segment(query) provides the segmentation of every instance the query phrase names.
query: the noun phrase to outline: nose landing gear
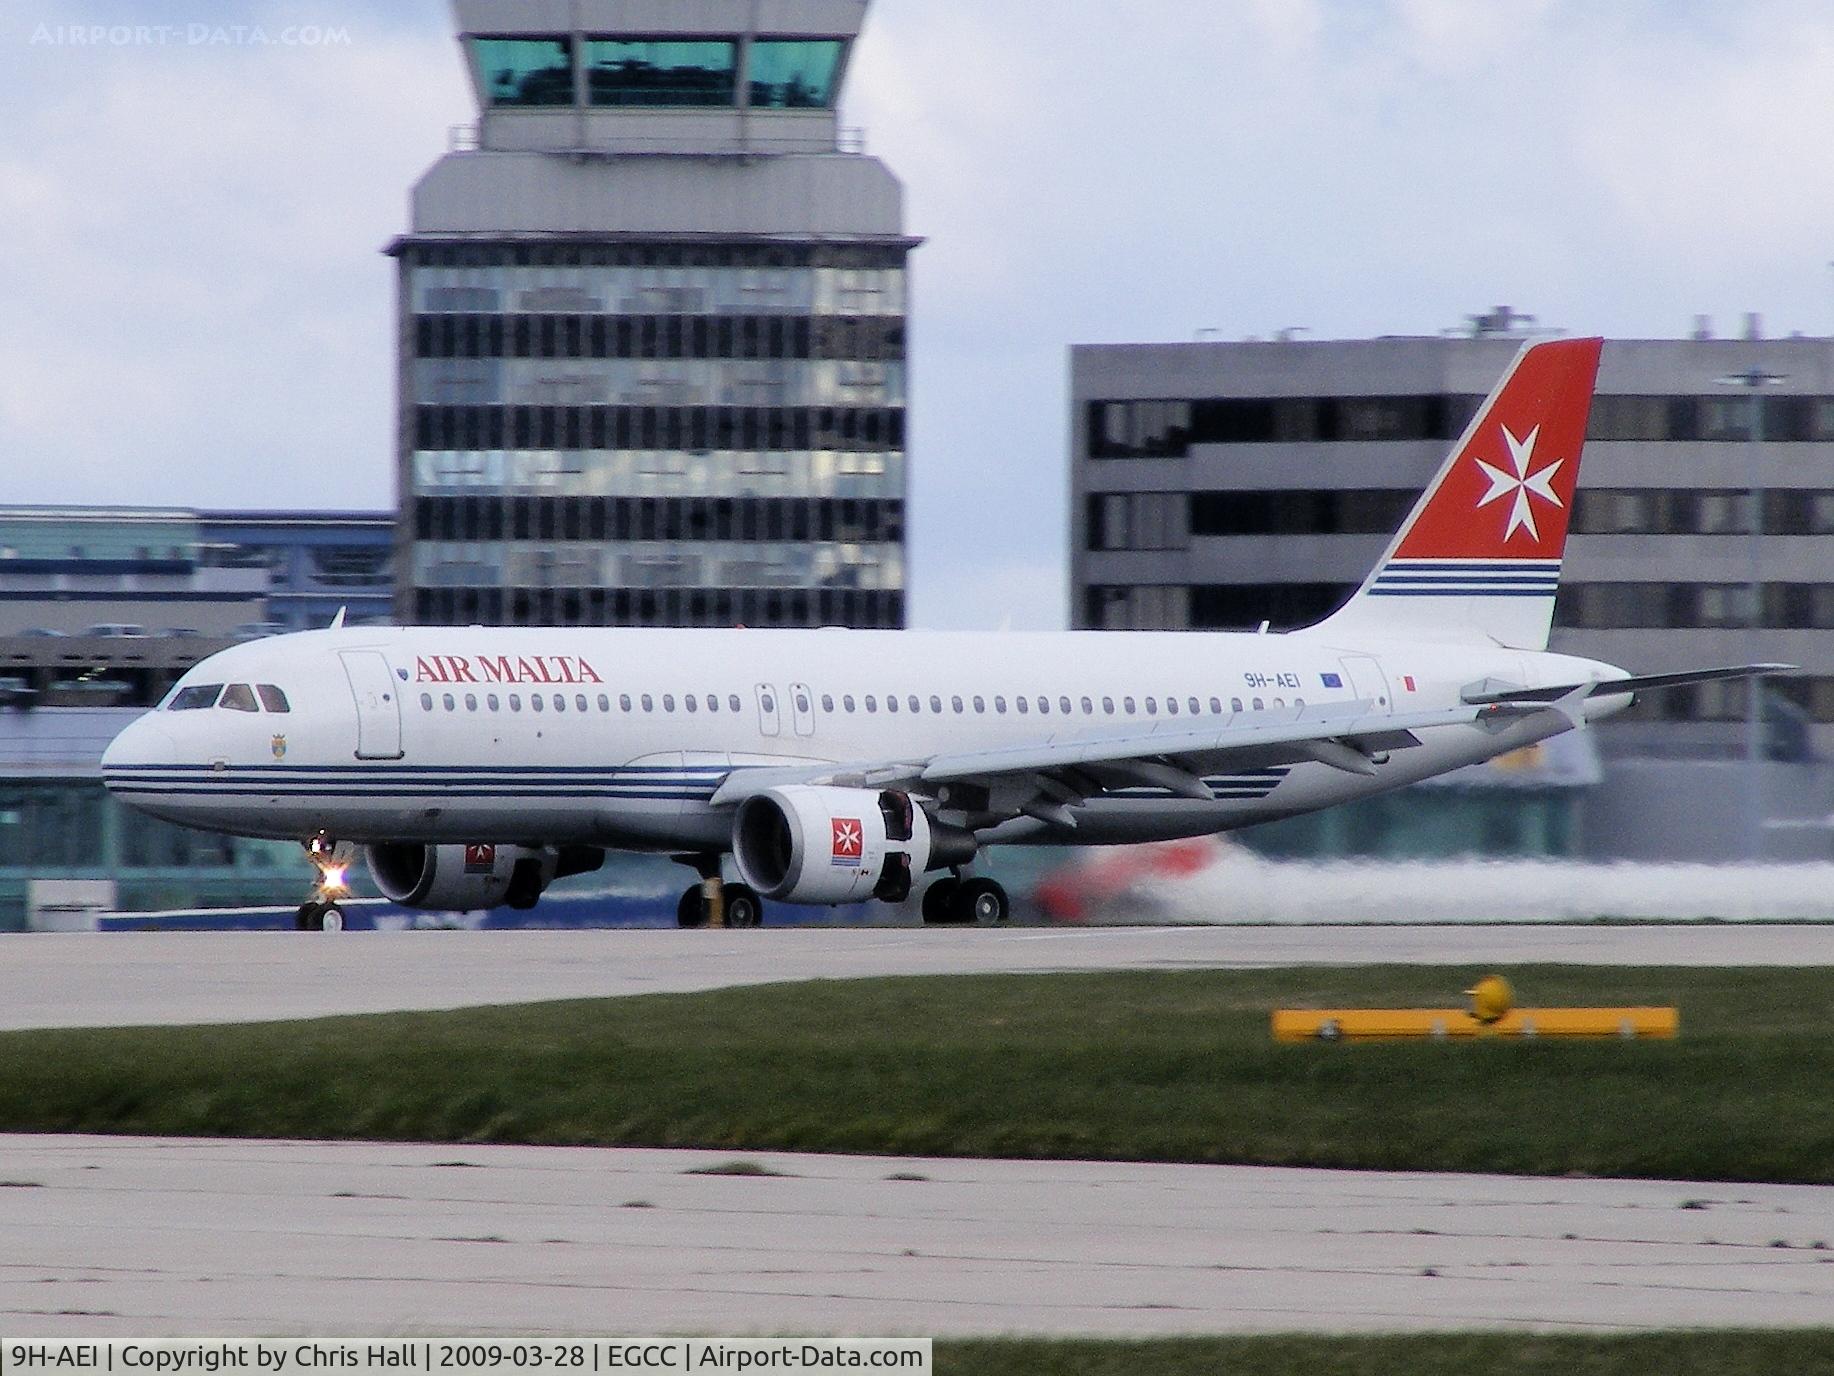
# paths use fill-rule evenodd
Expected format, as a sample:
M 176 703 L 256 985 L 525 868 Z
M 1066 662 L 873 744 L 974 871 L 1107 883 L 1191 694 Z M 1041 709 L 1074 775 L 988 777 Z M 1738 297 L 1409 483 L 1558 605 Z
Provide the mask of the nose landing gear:
M 341 846 L 330 837 L 320 834 L 303 843 L 308 857 L 317 870 L 318 879 L 311 897 L 297 911 L 296 930 L 342 932 L 346 919 L 340 901 L 348 897 L 350 891 L 344 879 L 354 854 L 349 846 Z

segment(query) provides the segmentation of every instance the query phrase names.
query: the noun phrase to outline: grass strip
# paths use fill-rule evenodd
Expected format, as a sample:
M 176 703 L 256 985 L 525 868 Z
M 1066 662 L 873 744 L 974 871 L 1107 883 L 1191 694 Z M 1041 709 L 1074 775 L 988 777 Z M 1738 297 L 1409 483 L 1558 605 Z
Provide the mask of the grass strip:
M 938 1340 L 933 1351 L 937 1376 L 1217 1376 L 1220 1372 L 1249 1376 L 1501 1376 L 1771 1376 L 1834 1372 L 1834 1328 L 1816 1330 L 1672 1332 L 1618 1335 L 1547 1335 L 1516 1333 L 1464 1333 L 1363 1336 L 1266 1335 L 1133 1340 L 1060 1340 L 1034 1339 Z
M 1524 1004 L 1679 1003 L 1683 1030 L 1679 1042 L 1273 1045 L 1267 1017 L 1274 1005 L 1446 1005 L 1483 970 L 1412 966 L 875 979 L 768 986 L 705 993 L 231 1026 L 0 1033 L 0 1130 L 700 1147 L 736 1151 L 782 1150 L 1218 1162 L 1801 1182 L 1834 1182 L 1834 980 L 1822 970 L 1510 968 Z

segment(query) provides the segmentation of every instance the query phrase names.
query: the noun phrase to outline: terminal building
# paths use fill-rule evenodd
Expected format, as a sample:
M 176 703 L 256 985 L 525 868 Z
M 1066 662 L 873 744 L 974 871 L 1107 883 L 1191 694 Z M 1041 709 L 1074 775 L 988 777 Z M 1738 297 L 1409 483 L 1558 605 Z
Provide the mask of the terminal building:
M 0 705 L 150 705 L 190 665 L 234 640 L 325 625 L 343 608 L 349 625 L 389 621 L 392 612 L 394 516 L 386 512 L 199 511 L 179 508 L 0 507 Z
M 1751 320 L 1742 337 L 1717 339 L 1703 320 L 1690 339 L 1606 341 L 1556 611 L 1552 648 L 1647 671 L 1774 660 L 1803 666 L 1764 688 L 1763 777 L 1755 786 L 1746 776 L 1746 685 L 1725 682 L 1644 697 L 1635 708 L 1589 733 L 1603 759 L 1598 787 L 1570 786 L 1592 774 L 1583 764 L 1548 783 L 1537 804 L 1503 814 L 1491 848 L 1604 858 L 1826 858 L 1832 833 L 1819 823 L 1834 810 L 1834 341 L 1824 338 L 1765 339 Z M 1335 610 L 1362 581 L 1450 446 L 1526 338 L 1507 309 L 1476 318 L 1471 331 L 1434 337 L 1079 346 L 1071 353 L 1071 620 L 1083 628 L 1278 629 L 1310 624 Z M 1363 843 L 1329 843 L 1315 829 L 1356 825 L 1352 811 L 1330 823 L 1281 824 L 1291 835 L 1322 846 L 1381 851 L 1385 839 L 1424 826 L 1407 794 L 1372 802 Z M 1765 825 L 1754 837 L 1740 812 L 1752 787 L 1762 789 Z M 1537 774 L 1518 769 L 1510 780 L 1533 804 Z M 1754 495 L 1762 513 L 1761 534 L 1749 522 Z M 1529 839 L 1505 834 L 1509 825 L 1529 827 Z
M 902 626 L 905 600 L 907 258 L 917 241 L 904 233 L 901 185 L 840 123 L 838 104 L 867 0 L 545 0 L 455 0 L 459 37 L 480 118 L 413 187 L 409 230 L 387 248 L 398 264 L 399 621 L 431 624 Z

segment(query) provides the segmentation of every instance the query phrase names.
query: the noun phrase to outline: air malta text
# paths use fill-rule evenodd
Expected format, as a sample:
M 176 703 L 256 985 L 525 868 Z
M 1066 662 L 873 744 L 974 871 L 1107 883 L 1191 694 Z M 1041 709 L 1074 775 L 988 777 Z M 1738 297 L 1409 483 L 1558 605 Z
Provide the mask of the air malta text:
M 471 656 L 432 655 L 416 657 L 415 681 L 420 683 L 585 684 L 600 684 L 603 680 L 585 659 L 573 655 L 499 656 Z

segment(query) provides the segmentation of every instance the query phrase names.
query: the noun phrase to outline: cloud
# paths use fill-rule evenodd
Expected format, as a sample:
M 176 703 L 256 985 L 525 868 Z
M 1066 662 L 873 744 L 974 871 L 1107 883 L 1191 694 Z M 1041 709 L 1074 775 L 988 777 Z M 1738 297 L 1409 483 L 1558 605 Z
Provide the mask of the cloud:
M 1503 300 L 1555 324 L 1622 335 L 1681 334 L 1695 310 L 1763 311 L 1775 329 L 1828 326 L 1834 21 L 1823 0 L 1628 0 L 1604 6 L 1575 0 L 1140 0 L 1124 13 L 1083 0 L 1048 7 L 875 1 L 850 77 L 846 113 L 908 187 L 908 228 L 929 240 L 913 257 L 912 604 L 931 623 L 997 597 L 1004 577 L 1023 606 L 1060 605 L 1066 496 L 1067 346 L 1078 342 L 1260 335 L 1299 325 L 1322 337 L 1436 331 Z M 443 6 L 229 0 L 200 7 L 212 22 L 346 26 L 349 43 L 310 49 L 245 44 L 102 47 L 32 45 L 34 24 L 143 22 L 145 0 L 66 0 L 35 6 L 0 25 L 9 78 L 0 88 L 0 377 L 0 445 L 12 500 L 387 504 L 392 494 L 393 276 L 379 248 L 405 225 L 407 188 L 473 111 Z

